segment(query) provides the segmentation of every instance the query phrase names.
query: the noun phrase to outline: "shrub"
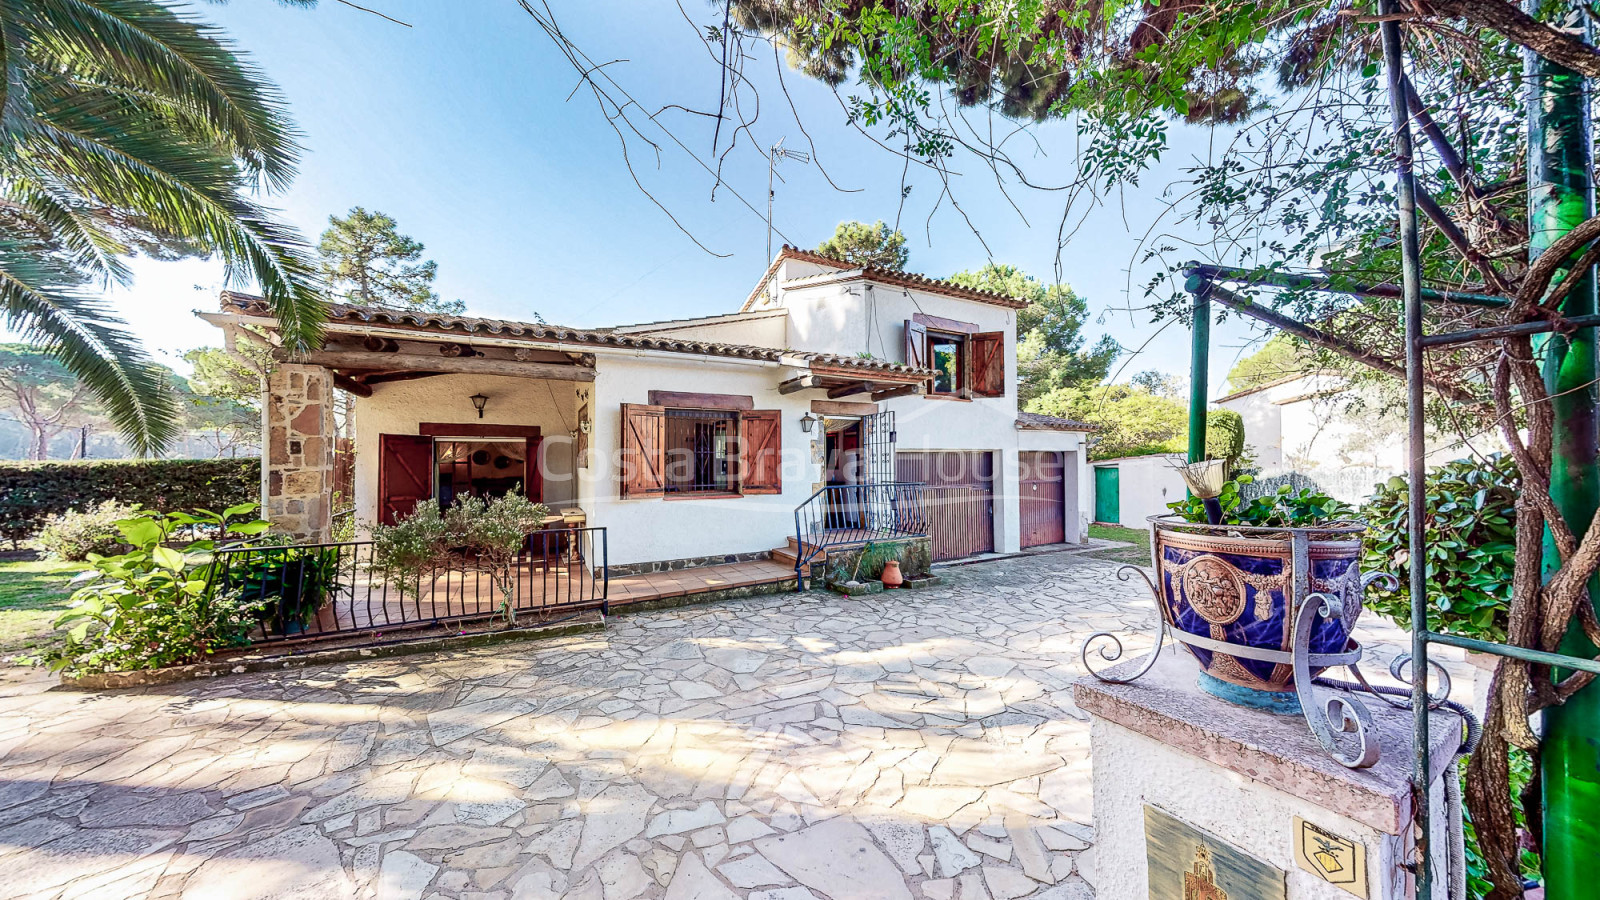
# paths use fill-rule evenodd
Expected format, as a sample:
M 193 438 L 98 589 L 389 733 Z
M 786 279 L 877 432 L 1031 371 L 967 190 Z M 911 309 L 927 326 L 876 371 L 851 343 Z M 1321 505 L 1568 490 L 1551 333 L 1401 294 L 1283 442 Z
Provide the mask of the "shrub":
M 476 497 L 461 497 L 447 510 L 441 511 L 436 499 L 420 502 L 411 515 L 392 526 L 377 526 L 373 533 L 374 565 L 399 576 L 402 583 L 410 582 L 420 591 L 421 573 L 435 567 L 466 566 L 485 572 L 502 596 L 501 611 L 507 623 L 515 625 L 513 568 L 529 534 L 541 526 L 549 511 L 544 505 L 527 500 L 521 493 L 513 492 L 488 500 Z
M 292 536 L 273 534 L 253 543 L 247 548 L 226 554 L 226 560 L 218 563 L 217 581 L 227 589 L 236 590 L 244 600 L 258 606 L 258 618 L 282 633 L 297 633 L 303 630 L 341 586 L 341 548 L 335 546 L 319 547 L 295 546 Z
M 1520 476 L 1511 457 L 1496 455 L 1484 460 L 1459 460 L 1433 468 L 1424 482 L 1428 515 L 1425 525 L 1428 584 L 1428 623 L 1430 630 L 1499 642 L 1506 642 L 1515 547 L 1515 501 L 1520 488 Z M 1369 525 L 1363 560 L 1363 570 L 1392 572 L 1400 581 L 1399 591 L 1383 591 L 1374 586 L 1365 594 L 1368 607 L 1405 628 L 1410 626 L 1408 507 L 1408 481 L 1396 476 L 1380 487 L 1360 512 Z
M 1212 459 L 1225 459 L 1228 463 L 1230 472 L 1233 472 L 1245 453 L 1245 430 L 1242 417 L 1237 411 L 1224 409 L 1213 409 L 1206 413 L 1206 436 L 1205 449 L 1206 457 Z
M 54 558 L 65 561 L 85 561 L 91 554 L 108 555 L 115 554 L 126 547 L 115 523 L 136 515 L 137 509 L 108 500 L 83 512 L 71 511 L 54 517 L 48 521 L 38 535 L 39 542 L 47 553 Z
M 103 460 L 0 463 L 0 536 L 14 545 L 37 534 L 51 516 L 87 509 L 109 500 L 162 513 L 193 508 L 222 509 L 260 499 L 260 462 L 258 458 L 190 460 Z
M 221 533 L 243 536 L 258 534 L 270 526 L 264 521 L 240 522 L 239 517 L 254 510 L 256 504 L 244 504 L 219 513 L 140 513 L 115 523 L 125 543 L 134 549 L 118 556 L 90 555 L 95 574 L 73 595 L 71 607 L 56 620 L 56 627 L 68 629 L 61 642 L 30 662 L 44 662 L 55 670 L 74 675 L 119 670 L 149 669 L 188 663 L 221 649 L 242 645 L 255 625 L 255 607 L 241 598 L 237 590 L 210 584 L 212 541 L 196 541 L 181 551 L 165 545 L 173 532 L 204 524 Z

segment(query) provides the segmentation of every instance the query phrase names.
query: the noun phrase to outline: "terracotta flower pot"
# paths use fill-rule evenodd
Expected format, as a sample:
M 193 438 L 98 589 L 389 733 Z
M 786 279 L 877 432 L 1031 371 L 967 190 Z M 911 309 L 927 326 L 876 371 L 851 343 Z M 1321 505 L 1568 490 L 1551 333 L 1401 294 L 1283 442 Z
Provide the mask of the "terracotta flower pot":
M 904 582 L 904 578 L 900 568 L 899 560 L 889 560 L 885 565 L 880 579 L 886 589 L 899 588 Z
M 1343 523 L 1323 529 L 1257 529 L 1189 524 L 1170 520 L 1151 520 L 1163 617 L 1200 664 L 1200 687 L 1215 695 L 1241 704 L 1287 712 L 1298 712 L 1293 664 L 1283 657 L 1296 651 L 1297 621 L 1305 621 L 1307 651 L 1312 677 L 1334 663 L 1329 657 L 1358 651 L 1349 634 L 1362 610 L 1360 523 Z M 1227 653 L 1228 645 L 1278 653 L 1280 660 L 1255 659 Z

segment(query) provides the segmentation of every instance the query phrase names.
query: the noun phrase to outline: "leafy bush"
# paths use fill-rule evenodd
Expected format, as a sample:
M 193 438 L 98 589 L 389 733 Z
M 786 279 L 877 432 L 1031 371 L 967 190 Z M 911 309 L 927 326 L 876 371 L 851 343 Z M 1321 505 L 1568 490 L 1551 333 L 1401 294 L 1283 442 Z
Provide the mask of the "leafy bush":
M 244 600 L 258 606 L 258 618 L 280 632 L 293 633 L 303 630 L 340 586 L 341 548 L 295 546 L 293 537 L 286 535 L 269 535 L 247 548 L 229 553 L 225 562 L 219 562 L 219 582 L 229 590 L 236 590 Z
M 1245 429 L 1242 417 L 1237 411 L 1224 409 L 1214 409 L 1206 413 L 1206 457 L 1210 459 L 1222 459 L 1227 461 L 1231 472 L 1245 454 Z
M 53 558 L 65 561 L 85 561 L 91 553 L 108 556 L 126 548 L 116 523 L 137 514 L 137 509 L 108 500 L 83 512 L 70 511 L 50 519 L 39 533 L 38 539 L 44 550 Z
M 0 463 L 0 537 L 14 544 L 33 537 L 52 516 L 92 507 L 108 500 L 160 512 L 197 508 L 223 509 L 260 498 L 260 462 L 257 458 L 190 460 L 103 460 Z
M 435 499 L 419 502 L 412 514 L 393 526 L 378 526 L 373 530 L 374 565 L 399 576 L 403 585 L 409 581 L 419 592 L 422 573 L 436 567 L 467 566 L 485 572 L 502 595 L 501 611 L 507 623 L 515 625 L 514 590 L 514 566 L 529 534 L 540 527 L 548 514 L 548 508 L 515 491 L 486 501 L 478 497 L 461 497 L 447 510 L 441 511 Z
M 1428 516 L 1425 525 L 1428 585 L 1428 623 L 1431 630 L 1499 642 L 1506 642 L 1515 546 L 1515 501 L 1520 488 L 1520 476 L 1511 457 L 1497 455 L 1485 460 L 1459 460 L 1433 468 L 1424 479 Z M 1368 607 L 1407 628 L 1410 622 L 1408 481 L 1403 477 L 1390 478 L 1362 509 L 1362 516 L 1370 525 L 1364 551 L 1363 570 L 1395 573 L 1401 585 L 1398 591 L 1371 589 L 1365 594 Z
M 1253 477 L 1246 475 L 1225 483 L 1218 499 L 1223 515 L 1221 524 L 1274 527 L 1297 527 L 1312 526 L 1353 517 L 1356 510 L 1347 504 L 1312 489 L 1297 489 L 1288 485 L 1281 486 L 1276 492 L 1246 499 L 1240 488 L 1253 482 Z M 1208 521 L 1201 499 L 1193 497 L 1167 504 L 1168 508 L 1188 522 L 1202 524 Z
M 31 662 L 44 662 L 53 669 L 75 675 L 120 670 L 148 669 L 188 663 L 221 649 L 242 645 L 255 625 L 255 607 L 241 598 L 237 590 L 210 585 L 212 541 L 196 541 L 181 551 L 165 545 L 174 532 L 203 524 L 225 535 L 256 535 L 269 528 L 268 522 L 237 520 L 255 509 L 255 504 L 243 504 L 219 513 L 206 512 L 161 514 L 145 511 L 115 523 L 125 543 L 134 549 L 118 556 L 90 555 L 95 573 L 73 596 L 71 607 L 56 620 L 56 627 L 68 629 L 62 642 Z

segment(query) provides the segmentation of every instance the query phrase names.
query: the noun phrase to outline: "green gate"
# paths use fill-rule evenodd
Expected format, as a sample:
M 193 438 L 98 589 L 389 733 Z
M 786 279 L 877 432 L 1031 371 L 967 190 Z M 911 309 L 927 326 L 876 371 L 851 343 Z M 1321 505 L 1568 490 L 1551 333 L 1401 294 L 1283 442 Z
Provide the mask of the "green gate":
M 1095 522 L 1111 524 L 1120 524 L 1120 497 L 1119 468 L 1115 466 L 1095 467 Z

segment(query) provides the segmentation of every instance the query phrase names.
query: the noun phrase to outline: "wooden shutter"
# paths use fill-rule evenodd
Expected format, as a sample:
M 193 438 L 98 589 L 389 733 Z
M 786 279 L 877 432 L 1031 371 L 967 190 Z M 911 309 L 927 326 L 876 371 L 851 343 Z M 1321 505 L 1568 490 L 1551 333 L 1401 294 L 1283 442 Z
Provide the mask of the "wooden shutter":
M 433 497 L 433 439 L 427 436 L 382 434 L 379 467 L 379 522 L 384 525 L 393 525 L 413 511 L 418 502 Z
M 930 364 L 928 360 L 928 336 L 926 324 L 906 319 L 904 329 L 905 354 L 904 359 L 906 366 L 916 368 L 927 368 Z M 932 379 L 927 382 L 927 390 L 932 391 Z
M 968 340 L 970 357 L 968 385 L 973 395 L 988 397 L 1000 397 L 1005 395 L 1005 357 L 1003 332 L 974 333 Z
M 739 449 L 740 491 L 744 494 L 776 494 L 782 491 L 782 459 L 781 414 L 778 410 L 743 411 L 739 418 Z
M 664 492 L 664 453 L 665 431 L 664 409 L 659 406 L 632 404 L 621 404 L 622 427 L 620 489 L 622 497 L 661 496 Z

